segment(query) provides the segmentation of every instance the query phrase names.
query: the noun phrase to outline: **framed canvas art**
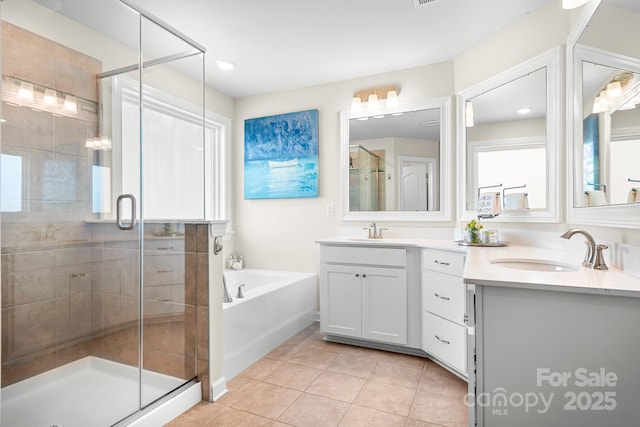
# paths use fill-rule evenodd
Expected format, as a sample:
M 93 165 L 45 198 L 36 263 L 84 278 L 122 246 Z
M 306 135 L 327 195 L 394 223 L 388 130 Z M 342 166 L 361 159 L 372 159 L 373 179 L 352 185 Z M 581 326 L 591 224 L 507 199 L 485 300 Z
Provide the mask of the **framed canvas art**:
M 244 135 L 244 199 L 308 198 L 318 196 L 318 110 L 303 111 L 245 120 Z

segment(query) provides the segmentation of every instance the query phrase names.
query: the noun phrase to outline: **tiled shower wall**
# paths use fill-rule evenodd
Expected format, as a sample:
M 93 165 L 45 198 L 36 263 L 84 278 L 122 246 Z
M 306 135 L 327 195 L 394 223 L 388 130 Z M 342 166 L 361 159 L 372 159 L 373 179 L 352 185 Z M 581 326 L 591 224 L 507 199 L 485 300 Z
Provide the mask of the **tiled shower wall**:
M 137 366 L 139 362 L 139 247 L 137 230 L 130 232 L 118 230 L 114 223 L 87 221 L 96 218 L 91 212 L 91 168 L 96 154 L 84 147 L 84 141 L 96 132 L 96 124 L 36 111 L 3 103 L 2 154 L 21 156 L 23 165 L 23 211 L 2 214 L 2 387 L 89 355 Z M 199 375 L 203 382 L 203 395 L 208 397 L 208 325 L 208 226 L 204 224 L 174 224 L 181 233 L 165 233 L 163 224 L 148 224 L 144 231 L 144 327 L 144 368 L 187 379 Z M 100 62 L 37 35 L 2 22 L 2 57 L 4 74 L 97 101 L 96 74 L 102 71 Z
M 91 175 L 92 153 L 83 147 L 88 134 L 95 133 L 97 119 L 91 122 L 57 116 L 2 102 L 2 153 L 20 157 L 22 164 L 22 211 L 2 213 L 2 382 L 3 386 L 63 364 L 89 353 L 86 337 L 91 331 L 91 297 L 92 267 L 90 247 L 90 231 L 84 220 L 91 218 Z M 101 71 L 101 62 L 13 25 L 2 21 L 2 74 L 69 93 L 97 102 L 96 74 Z

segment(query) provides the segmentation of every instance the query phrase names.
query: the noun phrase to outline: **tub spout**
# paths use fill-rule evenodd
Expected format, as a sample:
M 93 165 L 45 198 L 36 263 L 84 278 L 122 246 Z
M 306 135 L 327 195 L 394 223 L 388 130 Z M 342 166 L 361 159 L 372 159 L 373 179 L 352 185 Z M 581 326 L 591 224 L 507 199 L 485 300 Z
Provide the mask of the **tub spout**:
M 224 275 L 223 276 L 222 280 L 223 282 L 223 301 L 224 303 L 228 303 L 233 302 L 233 300 L 229 294 L 226 284 L 226 281 Z

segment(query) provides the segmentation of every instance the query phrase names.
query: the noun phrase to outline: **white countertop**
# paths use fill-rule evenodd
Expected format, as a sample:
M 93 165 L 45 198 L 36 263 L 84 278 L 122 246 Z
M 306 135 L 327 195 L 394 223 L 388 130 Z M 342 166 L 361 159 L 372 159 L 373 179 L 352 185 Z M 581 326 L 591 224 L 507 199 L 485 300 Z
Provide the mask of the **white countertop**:
M 515 245 L 508 245 L 504 247 L 463 247 L 449 240 L 401 238 L 375 239 L 340 237 L 318 240 L 318 244 L 335 245 L 405 247 L 413 247 L 461 252 L 466 253 L 466 258 L 463 276 L 464 282 L 470 284 L 530 289 L 585 293 L 605 295 L 640 297 L 640 278 L 628 274 L 621 270 L 609 266 L 609 270 L 595 270 L 582 266 L 583 253 L 571 253 L 545 248 Z M 552 272 L 524 270 L 515 269 L 491 263 L 491 260 L 498 258 L 511 258 L 553 261 L 577 267 L 578 271 Z

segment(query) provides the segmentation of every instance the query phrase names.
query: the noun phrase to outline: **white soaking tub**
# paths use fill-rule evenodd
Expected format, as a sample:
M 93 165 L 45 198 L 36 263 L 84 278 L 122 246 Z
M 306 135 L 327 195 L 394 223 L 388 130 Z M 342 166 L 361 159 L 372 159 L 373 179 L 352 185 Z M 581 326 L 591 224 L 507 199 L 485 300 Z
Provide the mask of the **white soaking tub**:
M 251 269 L 225 270 L 224 275 L 229 295 L 233 298 L 233 302 L 223 303 L 223 374 L 227 381 L 291 337 L 316 321 L 317 315 L 317 275 L 309 273 Z M 245 298 L 236 298 L 239 285 L 246 285 L 241 288 Z

